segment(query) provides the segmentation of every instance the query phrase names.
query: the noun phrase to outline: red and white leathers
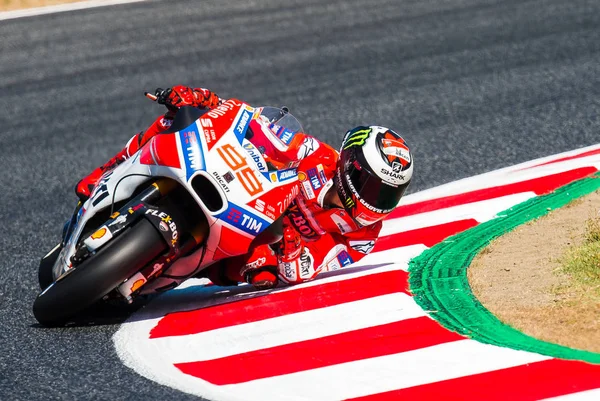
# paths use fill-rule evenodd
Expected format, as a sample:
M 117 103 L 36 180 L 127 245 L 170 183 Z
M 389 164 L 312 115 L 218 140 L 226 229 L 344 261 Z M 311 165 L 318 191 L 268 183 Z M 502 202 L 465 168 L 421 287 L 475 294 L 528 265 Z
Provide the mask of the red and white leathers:
M 277 267 L 278 278 L 284 282 L 292 284 L 312 280 L 319 272 L 336 270 L 362 258 L 372 250 L 382 227 L 381 220 L 369 226 L 361 226 L 342 208 L 325 204 L 327 192 L 332 188 L 334 175 L 338 158 L 338 152 L 330 146 L 309 135 L 299 132 L 283 139 L 278 136 L 277 127 L 269 127 L 263 122 L 255 120 L 250 126 L 254 135 L 250 140 L 259 149 L 264 149 L 264 153 L 273 164 L 283 166 L 297 166 L 300 185 L 300 193 L 288 208 L 284 225 L 284 237 L 288 227 L 299 234 L 300 240 L 298 246 L 280 254 Z M 294 257 L 289 257 L 291 253 L 295 253 Z M 283 241 L 284 247 L 286 243 L 285 237 Z
M 287 131 L 259 119 L 251 121 L 250 126 L 253 135 L 249 140 L 265 155 L 265 160 L 278 167 L 297 167 L 300 184 L 300 193 L 289 206 L 284 221 L 284 237 L 280 244 L 260 246 L 250 250 L 248 254 L 233 258 L 208 268 L 205 274 L 217 285 L 231 285 L 245 280 L 259 288 L 271 288 L 278 278 L 285 283 L 293 284 L 311 280 L 321 272 L 336 270 L 359 260 L 372 250 L 382 227 L 382 221 L 366 226 L 361 226 L 342 207 L 325 204 L 328 191 L 335 191 L 333 179 L 339 155 L 335 149 L 311 136 L 300 132 L 290 135 Z M 104 165 L 98 168 L 78 183 L 76 191 L 80 197 L 87 197 L 104 172 L 130 157 L 150 139 L 171 126 L 174 114 L 172 110 L 157 119 L 148 129 L 133 136 L 121 151 Z M 222 101 L 215 93 L 203 88 L 196 88 L 192 91 L 184 87 L 173 87 L 183 104 L 207 108 L 214 108 Z

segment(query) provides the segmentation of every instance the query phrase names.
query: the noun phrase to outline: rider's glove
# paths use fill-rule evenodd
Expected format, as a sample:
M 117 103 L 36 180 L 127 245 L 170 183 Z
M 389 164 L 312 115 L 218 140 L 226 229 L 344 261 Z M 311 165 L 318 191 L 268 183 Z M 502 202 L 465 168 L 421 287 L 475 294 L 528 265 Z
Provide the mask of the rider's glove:
M 199 88 L 193 88 L 181 85 L 177 85 L 163 91 L 158 89 L 157 90 L 157 98 L 159 104 L 165 104 L 170 111 L 175 112 L 182 106 L 188 106 L 209 108 L 213 108 L 222 103 L 222 100 L 213 92 L 207 89 Z
M 177 109 L 183 106 L 199 106 L 203 98 L 191 88 L 186 86 L 178 85 L 166 90 L 165 97 L 165 104 L 170 110 Z

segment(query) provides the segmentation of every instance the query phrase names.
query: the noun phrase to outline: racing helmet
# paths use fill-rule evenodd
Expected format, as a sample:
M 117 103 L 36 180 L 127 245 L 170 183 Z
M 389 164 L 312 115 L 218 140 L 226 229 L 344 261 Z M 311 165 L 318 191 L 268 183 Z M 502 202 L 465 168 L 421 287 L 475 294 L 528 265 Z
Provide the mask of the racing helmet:
M 379 126 L 358 126 L 348 131 L 345 135 L 342 143 L 334 177 L 334 181 L 339 197 L 348 213 L 362 226 L 370 225 L 386 217 L 396 206 L 410 183 L 413 172 L 413 162 L 410 150 L 403 138 L 391 129 Z

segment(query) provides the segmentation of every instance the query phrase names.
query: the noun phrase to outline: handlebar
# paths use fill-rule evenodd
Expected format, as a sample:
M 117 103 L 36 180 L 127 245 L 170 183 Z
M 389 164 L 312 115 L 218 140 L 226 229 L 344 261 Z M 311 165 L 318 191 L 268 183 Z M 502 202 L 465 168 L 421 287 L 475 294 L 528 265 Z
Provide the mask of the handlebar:
M 167 89 L 157 88 L 154 94 L 153 94 L 149 92 L 144 92 L 144 95 L 151 100 L 156 102 L 160 104 L 167 104 L 167 99 L 171 92 L 170 88 Z

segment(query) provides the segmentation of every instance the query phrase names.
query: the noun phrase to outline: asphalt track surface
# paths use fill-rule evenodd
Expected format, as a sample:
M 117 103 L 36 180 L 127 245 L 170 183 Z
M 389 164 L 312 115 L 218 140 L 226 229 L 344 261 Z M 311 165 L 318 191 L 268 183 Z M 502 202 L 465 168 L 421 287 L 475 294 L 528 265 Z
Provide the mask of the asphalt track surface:
M 62 224 L 74 207 L 73 185 L 80 177 L 118 151 L 131 135 L 147 126 L 162 109 L 142 96 L 142 91 L 181 83 L 212 88 L 224 97 L 236 97 L 257 105 L 287 105 L 313 135 L 336 145 L 347 128 L 363 124 L 387 125 L 404 134 L 416 157 L 415 176 L 410 193 L 479 173 L 600 142 L 600 1 L 520 0 L 435 0 L 251 1 L 153 1 L 19 19 L 0 22 L 0 205 L 1 209 L 0 288 L 0 399 L 22 400 L 75 399 L 196 399 L 141 377 L 121 364 L 110 341 L 119 321 L 92 326 L 51 329 L 38 327 L 30 309 L 38 290 L 37 261 L 58 241 Z

